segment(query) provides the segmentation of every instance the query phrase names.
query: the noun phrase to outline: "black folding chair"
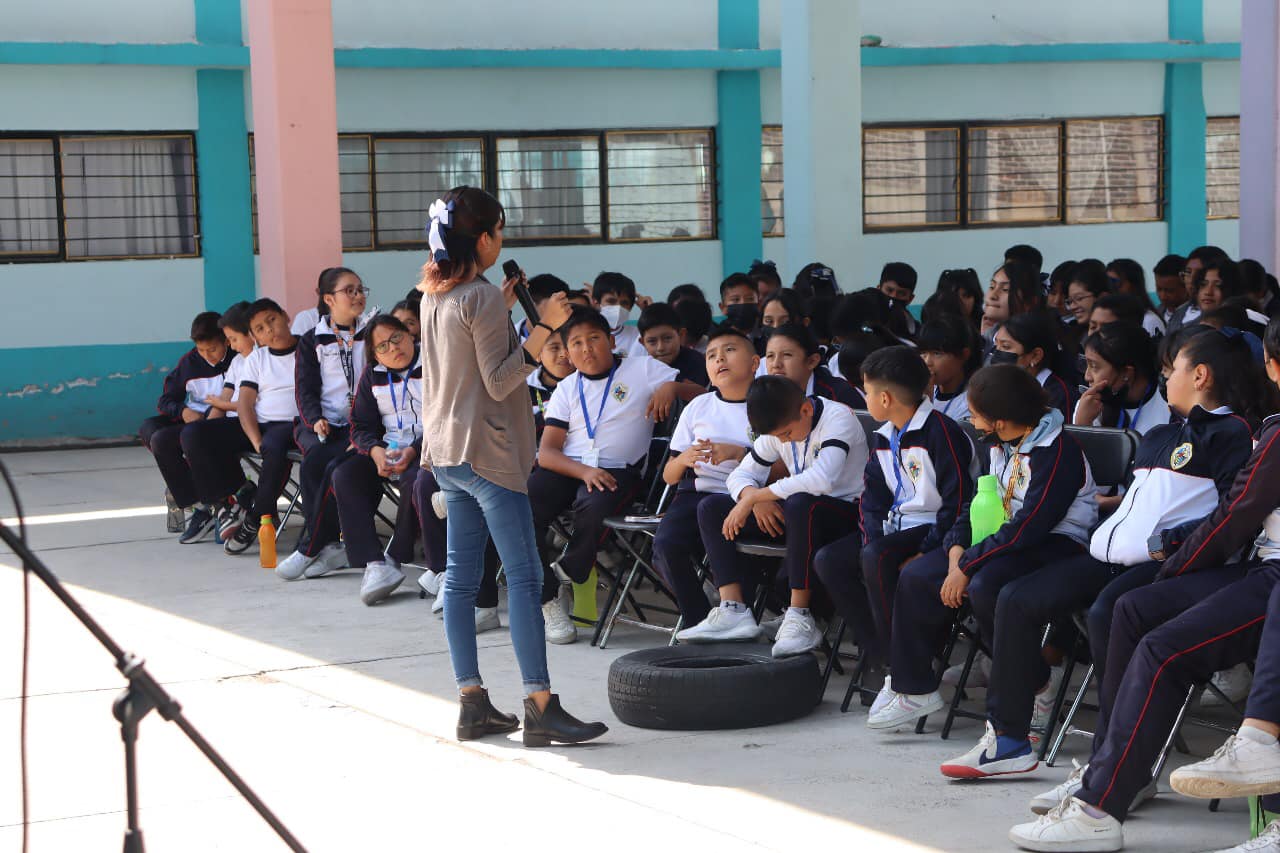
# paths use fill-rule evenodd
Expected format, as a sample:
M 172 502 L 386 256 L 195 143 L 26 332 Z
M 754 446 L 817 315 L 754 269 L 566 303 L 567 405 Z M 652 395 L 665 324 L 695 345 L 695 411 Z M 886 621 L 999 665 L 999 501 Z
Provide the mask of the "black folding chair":
M 286 455 L 291 464 L 287 482 L 281 495 L 287 499 L 288 503 L 275 534 L 277 541 L 293 513 L 300 503 L 300 485 L 293 472 L 293 466 L 302 463 L 302 453 L 297 450 L 289 450 Z M 249 467 L 257 476 L 261 488 L 262 456 L 254 451 L 241 454 L 241 461 Z

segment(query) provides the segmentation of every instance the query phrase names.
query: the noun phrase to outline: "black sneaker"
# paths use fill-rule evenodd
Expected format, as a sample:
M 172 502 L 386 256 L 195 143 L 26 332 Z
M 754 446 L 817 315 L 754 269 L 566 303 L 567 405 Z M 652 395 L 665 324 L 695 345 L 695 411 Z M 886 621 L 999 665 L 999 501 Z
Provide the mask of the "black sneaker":
M 211 510 L 203 506 L 198 506 L 192 513 L 186 528 L 179 540 L 180 544 L 192 544 L 202 541 L 210 535 L 216 528 L 216 517 Z
M 243 508 L 234 502 L 228 500 L 219 511 L 217 517 L 217 530 L 220 541 L 224 543 L 234 536 L 242 524 L 245 516 Z
M 244 517 L 239 527 L 231 537 L 225 541 L 224 550 L 228 555 L 238 555 L 244 553 L 257 543 L 259 527 L 258 521 L 250 517 Z

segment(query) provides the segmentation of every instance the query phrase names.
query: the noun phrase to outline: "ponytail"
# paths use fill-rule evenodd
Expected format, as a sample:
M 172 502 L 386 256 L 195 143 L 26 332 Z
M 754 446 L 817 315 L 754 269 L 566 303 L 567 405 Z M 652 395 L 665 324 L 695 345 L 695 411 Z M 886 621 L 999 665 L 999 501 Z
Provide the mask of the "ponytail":
M 1190 335 L 1183 339 L 1181 347 L 1173 357 L 1183 355 L 1190 366 L 1205 365 L 1213 376 L 1212 394 L 1216 402 L 1229 407 L 1256 428 L 1264 419 L 1277 410 L 1276 387 L 1267 381 L 1261 366 L 1257 362 L 1243 333 L 1232 327 Z

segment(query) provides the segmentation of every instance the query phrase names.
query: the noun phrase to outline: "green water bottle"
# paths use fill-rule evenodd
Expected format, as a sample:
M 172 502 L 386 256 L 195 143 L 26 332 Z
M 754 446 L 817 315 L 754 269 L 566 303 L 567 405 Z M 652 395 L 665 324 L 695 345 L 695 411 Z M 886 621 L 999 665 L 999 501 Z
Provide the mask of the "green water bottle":
M 995 533 L 1006 521 L 1004 506 L 998 492 L 999 480 L 995 475 L 984 475 L 979 477 L 977 485 L 978 489 L 970 507 L 971 545 L 975 545 Z

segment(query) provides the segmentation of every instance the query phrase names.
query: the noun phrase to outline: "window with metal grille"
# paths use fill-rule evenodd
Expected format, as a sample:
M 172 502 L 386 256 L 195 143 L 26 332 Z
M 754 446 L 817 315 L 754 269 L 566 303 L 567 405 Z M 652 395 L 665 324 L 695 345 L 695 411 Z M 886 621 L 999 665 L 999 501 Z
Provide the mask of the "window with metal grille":
M 377 243 L 379 247 L 412 246 L 426 245 L 425 226 L 429 206 L 454 186 L 483 186 L 485 145 L 483 138 L 395 138 L 375 137 L 373 141 L 376 196 Z
M 1067 223 L 1150 221 L 1162 218 L 1163 134 L 1160 117 L 1072 120 L 1066 121 L 1066 219 Z
M 969 222 L 987 224 L 1050 222 L 1060 219 L 1060 186 L 1061 124 L 1021 124 L 1012 125 L 969 126 L 967 137 L 967 210 Z
M 74 259 L 195 256 L 198 252 L 195 169 L 193 136 L 182 135 L 62 137 L 59 142 L 62 181 L 65 258 Z
M 863 128 L 863 182 L 864 228 L 871 229 L 960 224 L 958 180 L 960 156 L 959 129 L 954 127 L 902 127 L 898 128 Z
M 506 216 L 505 233 L 510 239 L 552 240 L 601 238 L 601 218 L 600 136 L 549 136 L 498 137 L 495 144 L 497 197 L 504 207 Z
M 777 237 L 785 235 L 785 228 L 783 206 L 783 130 L 781 126 L 766 126 L 762 128 L 761 199 L 762 234 L 766 237 Z
M 1238 218 L 1240 214 L 1240 133 L 1238 117 L 1215 117 L 1208 119 L 1206 131 L 1206 183 L 1207 215 L 1209 219 Z
M 0 257 L 17 259 L 57 255 L 59 251 L 57 182 L 54 139 L 0 139 Z
M 714 235 L 715 206 L 713 180 L 714 146 L 710 130 L 675 131 L 620 131 L 605 133 L 609 237 L 611 241 L 706 239 Z
M 343 250 L 366 250 L 374 248 L 374 226 L 370 147 L 370 137 L 366 135 L 341 135 L 338 140 L 340 205 Z M 251 132 L 248 136 L 251 198 L 251 222 L 254 250 L 258 251 L 258 212 L 256 190 L 256 159 L 254 149 L 254 136 Z

